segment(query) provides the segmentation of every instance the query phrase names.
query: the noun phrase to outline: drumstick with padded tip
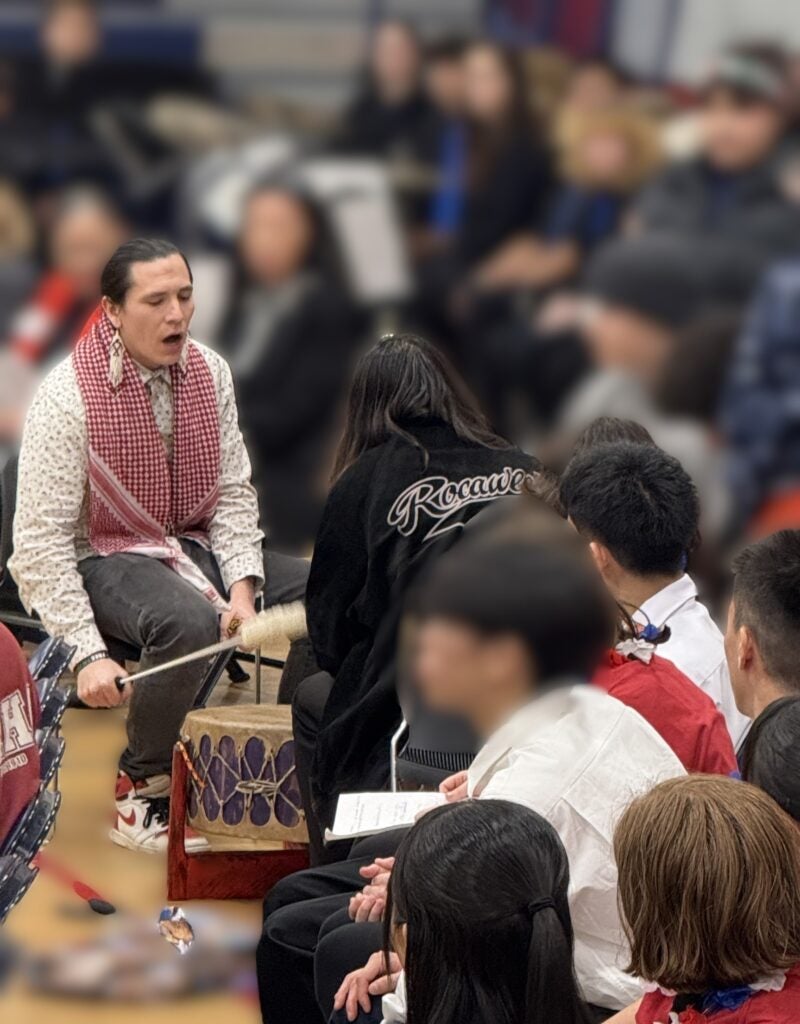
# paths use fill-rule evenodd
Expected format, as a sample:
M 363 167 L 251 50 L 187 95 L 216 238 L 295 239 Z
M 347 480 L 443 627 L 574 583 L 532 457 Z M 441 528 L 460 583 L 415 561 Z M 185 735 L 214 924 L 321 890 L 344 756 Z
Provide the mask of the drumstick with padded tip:
M 116 682 L 118 689 L 122 690 L 126 683 L 137 682 L 144 679 L 202 658 L 206 658 L 239 646 L 250 648 L 263 647 L 281 638 L 292 640 L 307 635 L 305 607 L 302 602 L 296 601 L 283 605 L 276 605 L 243 622 L 238 635 L 145 670 L 125 677 L 117 677 Z

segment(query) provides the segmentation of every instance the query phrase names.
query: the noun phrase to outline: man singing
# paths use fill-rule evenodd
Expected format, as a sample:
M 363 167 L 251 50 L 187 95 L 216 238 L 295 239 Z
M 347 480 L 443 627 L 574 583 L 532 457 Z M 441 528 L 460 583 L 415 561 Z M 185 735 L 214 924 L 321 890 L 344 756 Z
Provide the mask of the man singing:
M 13 556 L 9 564 L 26 608 L 38 612 L 47 631 L 78 647 L 73 663 L 79 697 L 91 707 L 112 707 L 130 699 L 127 747 L 121 757 L 116 787 L 117 816 L 111 839 L 125 847 L 151 852 L 166 849 L 170 760 L 183 718 L 192 705 L 202 677 L 203 661 L 173 669 L 119 691 L 114 680 L 126 671 L 109 656 L 107 640 L 122 641 L 142 648 L 141 669 L 152 667 L 215 642 L 254 614 L 255 594 L 266 582 L 265 605 L 303 598 L 307 564 L 273 554 L 263 558 L 255 492 L 250 483 L 250 463 L 239 428 L 230 370 L 222 358 L 188 337 L 194 307 L 192 275 L 186 258 L 169 242 L 139 238 L 119 247 L 102 275 L 102 303 L 70 357 L 55 367 L 39 388 L 27 418 L 21 451 Z M 195 836 L 188 845 L 205 845 Z

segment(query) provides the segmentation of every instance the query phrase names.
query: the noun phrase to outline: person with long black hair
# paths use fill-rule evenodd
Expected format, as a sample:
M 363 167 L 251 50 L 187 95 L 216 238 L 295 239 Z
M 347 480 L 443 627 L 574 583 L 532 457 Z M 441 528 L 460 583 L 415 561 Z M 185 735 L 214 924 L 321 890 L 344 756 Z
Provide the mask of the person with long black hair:
M 494 433 L 453 370 L 435 347 L 413 335 L 389 335 L 362 356 L 358 364 L 349 395 L 346 427 L 335 459 L 333 483 L 317 538 L 307 591 L 309 633 L 320 672 L 301 683 L 294 697 L 294 725 L 297 761 L 315 862 L 326 857 L 320 837 L 341 792 L 383 787 L 388 780 L 390 736 L 401 720 L 395 685 L 394 652 L 403 594 L 422 566 L 452 546 L 465 524 L 491 501 L 508 494 L 519 494 L 538 463 Z
M 389 887 L 385 925 L 385 955 L 390 966 L 403 963 L 406 1021 L 455 1024 L 477 1019 L 499 1024 L 583 1024 L 592 1020 L 580 998 L 573 965 L 573 933 L 568 902 L 569 866 L 566 851 L 554 827 L 535 811 L 508 801 L 494 799 L 453 804 L 429 812 L 411 829 L 399 847 Z M 403 1015 L 398 1000 L 386 998 L 385 1019 Z M 348 1011 L 358 1008 L 358 989 L 352 989 Z

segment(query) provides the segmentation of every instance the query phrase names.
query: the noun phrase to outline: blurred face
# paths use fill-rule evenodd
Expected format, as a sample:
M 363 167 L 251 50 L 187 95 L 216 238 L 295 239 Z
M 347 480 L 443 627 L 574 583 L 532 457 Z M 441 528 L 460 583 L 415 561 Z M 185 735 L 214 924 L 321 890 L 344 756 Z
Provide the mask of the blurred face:
M 69 66 L 83 63 L 95 55 L 100 45 L 100 32 L 95 13 L 87 6 L 80 4 L 67 4 L 58 7 L 52 12 L 43 26 L 42 35 L 42 44 L 46 54 L 56 64 Z
M 601 67 L 587 66 L 576 71 L 571 80 L 563 105 L 571 110 L 583 112 L 595 110 L 610 106 L 619 99 L 621 91 L 619 83 L 609 71 Z
M 621 135 L 608 131 L 589 135 L 583 142 L 581 153 L 581 162 L 588 171 L 591 180 L 595 185 L 600 186 L 618 181 L 628 165 L 631 157 L 630 149 L 626 139 Z
M 738 104 L 725 90 L 715 90 L 709 97 L 702 116 L 703 151 L 711 164 L 719 170 L 729 172 L 743 171 L 757 164 L 767 157 L 778 141 L 783 129 L 783 120 L 778 110 L 766 103 Z
M 51 243 L 51 261 L 54 268 L 68 278 L 79 296 L 88 299 L 99 296 L 101 273 L 107 261 L 124 239 L 124 232 L 121 224 L 108 214 L 105 210 L 87 205 L 76 209 L 64 215 L 54 227 Z
M 505 67 L 497 52 L 489 47 L 473 47 L 466 56 L 464 63 L 464 84 L 466 109 L 471 116 L 481 122 L 491 122 L 499 119 L 506 113 L 512 103 L 512 85 Z
M 412 91 L 416 85 L 420 67 L 420 55 L 416 42 L 403 26 L 391 23 L 387 23 L 378 28 L 373 39 L 370 61 L 370 66 L 374 80 L 379 90 L 389 98 L 402 96 Z
M 452 59 L 434 61 L 428 69 L 425 76 L 426 90 L 432 102 L 438 110 L 449 115 L 456 114 L 463 110 L 465 86 L 464 66 L 462 60 Z
M 448 619 L 434 618 L 421 623 L 416 633 L 414 653 L 414 675 L 423 698 L 431 709 L 464 715 L 483 736 L 489 734 L 516 708 L 527 702 L 532 697 L 531 668 L 522 644 L 514 637 L 486 637 L 465 625 Z
M 240 239 L 240 251 L 246 270 L 253 280 L 269 285 L 279 283 L 291 277 L 302 268 L 307 258 L 312 241 L 312 226 L 304 208 L 290 195 L 276 191 L 262 193 L 253 197 L 249 202 Z
M 151 370 L 177 363 L 188 337 L 189 326 L 194 312 L 193 289 L 187 266 L 181 256 L 175 254 L 168 257 L 150 262 L 134 263 L 130 269 L 130 285 L 122 305 L 115 305 L 104 296 L 103 305 L 113 324 L 119 331 L 125 347 L 133 359 Z
M 654 381 L 671 352 L 672 338 L 668 331 L 636 314 L 625 309 L 600 304 L 592 305 L 584 320 L 583 333 L 595 364 L 600 369 L 620 369 L 632 373 L 647 383 Z

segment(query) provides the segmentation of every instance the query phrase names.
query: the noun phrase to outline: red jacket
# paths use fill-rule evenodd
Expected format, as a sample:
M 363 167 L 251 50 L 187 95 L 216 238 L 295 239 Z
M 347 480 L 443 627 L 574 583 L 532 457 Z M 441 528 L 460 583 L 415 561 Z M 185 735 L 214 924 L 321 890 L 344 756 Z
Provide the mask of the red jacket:
M 737 761 L 724 718 L 711 699 L 670 661 L 655 654 L 649 663 L 633 657 L 629 658 L 615 651 L 609 651 L 607 659 L 596 672 L 593 681 L 614 697 L 635 710 L 652 725 L 674 751 L 688 772 L 728 775 L 737 770 Z
M 688 1009 L 676 1016 L 680 1024 L 796 1024 L 800 1019 L 800 968 L 794 967 L 787 974 L 784 988 L 780 991 L 763 991 L 755 993 L 735 1010 L 720 1010 L 710 1016 L 705 1015 L 694 1009 Z M 659 990 L 645 996 L 635 1018 L 637 1024 L 669 1024 L 673 997 L 663 995 Z
M 0 625 L 0 842 L 1 844 L 21 813 L 37 792 L 40 772 L 39 755 L 34 734 L 39 718 L 39 706 L 38 697 L 23 654 L 14 638 L 4 625 Z

